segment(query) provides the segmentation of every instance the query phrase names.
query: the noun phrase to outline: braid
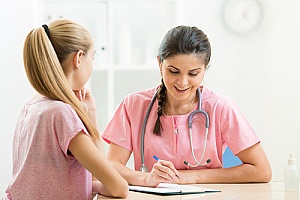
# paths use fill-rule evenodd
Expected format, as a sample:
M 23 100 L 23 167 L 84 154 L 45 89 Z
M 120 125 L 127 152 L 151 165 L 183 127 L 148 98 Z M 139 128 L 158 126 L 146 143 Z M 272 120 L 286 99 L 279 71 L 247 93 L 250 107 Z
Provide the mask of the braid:
M 162 124 L 161 126 L 160 118 L 163 114 L 163 112 L 165 104 L 166 92 L 166 88 L 163 82 L 161 79 L 162 83 L 160 86 L 158 93 L 158 108 L 157 115 L 158 115 L 153 132 L 156 135 L 161 136 Z

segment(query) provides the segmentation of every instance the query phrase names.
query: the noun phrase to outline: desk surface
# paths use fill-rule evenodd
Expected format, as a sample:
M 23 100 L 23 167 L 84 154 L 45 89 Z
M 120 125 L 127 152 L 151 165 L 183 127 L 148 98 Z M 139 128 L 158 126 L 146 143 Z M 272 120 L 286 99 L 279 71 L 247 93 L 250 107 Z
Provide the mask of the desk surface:
M 271 182 L 269 183 L 245 184 L 204 184 L 194 185 L 196 186 L 210 188 L 214 189 L 221 190 L 221 192 L 213 193 L 197 194 L 185 195 L 175 195 L 167 196 L 155 195 L 130 191 L 127 200 L 135 200 L 139 199 L 146 200 L 168 199 L 177 200 L 184 200 L 209 199 L 219 200 L 220 199 L 235 199 L 239 200 L 241 199 L 245 200 L 249 199 L 256 200 L 256 199 L 263 200 L 285 200 L 283 199 L 293 200 L 300 199 L 299 192 L 284 192 L 284 182 Z M 106 197 L 98 195 L 97 199 L 115 199 L 113 198 Z

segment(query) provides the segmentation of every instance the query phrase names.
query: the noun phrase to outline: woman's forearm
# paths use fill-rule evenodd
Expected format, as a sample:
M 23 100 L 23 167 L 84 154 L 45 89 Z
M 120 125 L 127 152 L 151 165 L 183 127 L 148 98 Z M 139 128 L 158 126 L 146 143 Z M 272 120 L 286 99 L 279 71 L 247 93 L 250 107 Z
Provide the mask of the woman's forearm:
M 261 182 L 269 182 L 271 179 L 271 171 L 267 168 L 260 168 L 250 164 L 241 164 L 241 165 L 229 168 L 208 169 L 194 170 L 179 170 L 180 182 L 182 184 L 186 184 L 207 183 L 238 183 Z
M 127 181 L 129 185 L 138 185 L 145 186 L 147 185 L 146 180 L 148 176 L 148 173 L 146 172 L 142 172 L 133 170 L 127 167 L 122 164 L 117 162 L 111 161 L 111 162 L 116 170 L 118 171 L 123 178 Z

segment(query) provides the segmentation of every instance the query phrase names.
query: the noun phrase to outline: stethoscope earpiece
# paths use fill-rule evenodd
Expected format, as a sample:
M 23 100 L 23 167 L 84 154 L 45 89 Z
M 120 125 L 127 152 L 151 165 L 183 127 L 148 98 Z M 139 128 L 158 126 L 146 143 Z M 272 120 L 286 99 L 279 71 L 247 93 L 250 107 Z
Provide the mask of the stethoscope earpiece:
M 196 165 L 191 165 L 189 162 L 185 161 L 184 160 L 184 164 L 189 166 L 192 167 L 203 166 L 210 163 L 211 161 L 211 159 L 207 159 L 205 163 L 202 163 L 202 164 L 198 162 Z

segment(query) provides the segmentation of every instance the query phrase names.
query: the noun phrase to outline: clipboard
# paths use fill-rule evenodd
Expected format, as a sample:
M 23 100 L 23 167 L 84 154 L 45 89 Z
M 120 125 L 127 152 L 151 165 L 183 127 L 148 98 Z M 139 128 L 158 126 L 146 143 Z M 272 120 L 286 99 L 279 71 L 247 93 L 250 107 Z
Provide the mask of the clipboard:
M 129 191 L 132 191 L 146 193 L 162 195 L 174 195 L 193 194 L 201 194 L 209 192 L 222 192 L 219 190 L 212 189 L 200 187 L 188 185 L 171 184 L 167 183 L 161 183 L 156 187 L 136 186 L 129 186 Z

